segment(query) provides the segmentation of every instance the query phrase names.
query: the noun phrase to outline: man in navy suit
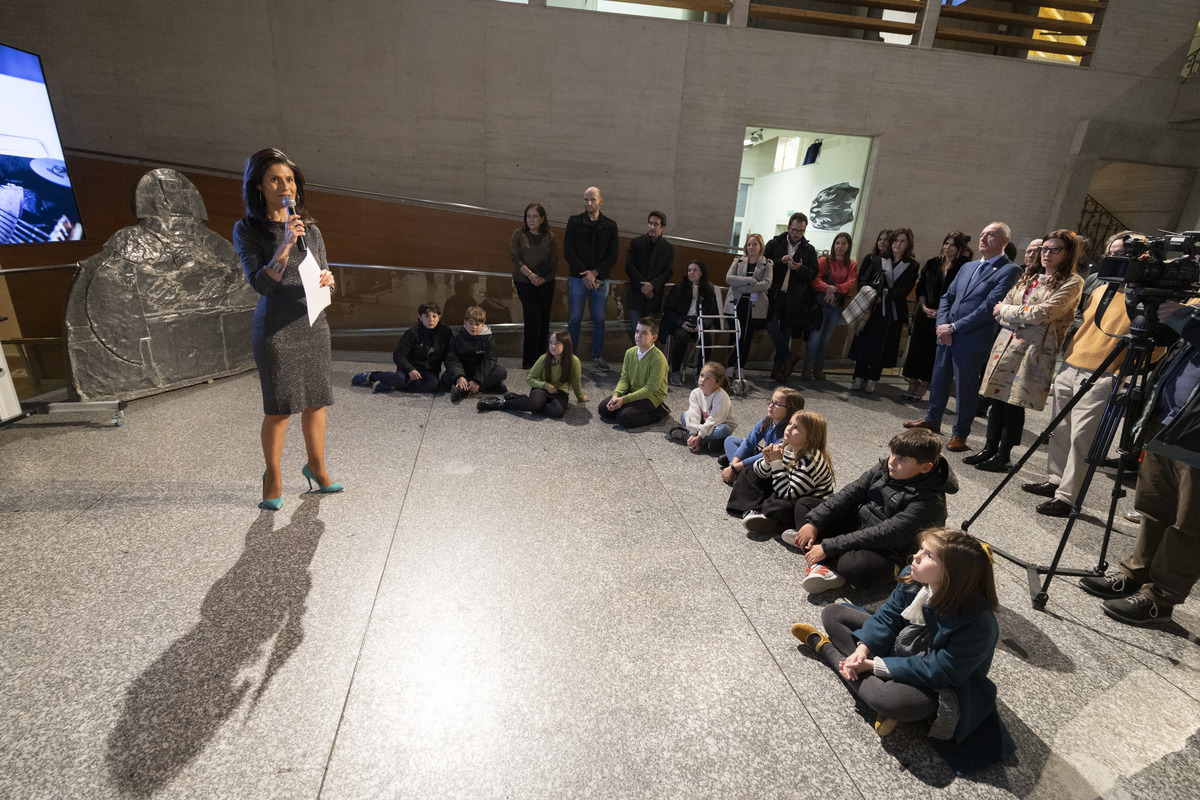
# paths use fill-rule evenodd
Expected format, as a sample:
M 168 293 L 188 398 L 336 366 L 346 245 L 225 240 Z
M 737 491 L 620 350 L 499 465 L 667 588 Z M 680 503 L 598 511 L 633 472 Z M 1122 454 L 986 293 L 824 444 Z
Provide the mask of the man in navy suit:
M 905 423 L 906 428 L 925 428 L 938 433 L 948 400 L 951 381 L 956 383 L 956 420 L 947 449 L 956 453 L 969 449 L 966 443 L 976 410 L 982 372 L 998 329 L 993 313 L 995 305 L 1001 301 L 1021 275 L 1021 267 L 1004 256 L 1004 250 L 1011 237 L 1011 229 L 1004 222 L 992 222 L 981 232 L 978 245 L 979 260 L 964 265 L 941 298 L 937 318 L 937 351 L 931 385 L 929 405 L 925 419 Z

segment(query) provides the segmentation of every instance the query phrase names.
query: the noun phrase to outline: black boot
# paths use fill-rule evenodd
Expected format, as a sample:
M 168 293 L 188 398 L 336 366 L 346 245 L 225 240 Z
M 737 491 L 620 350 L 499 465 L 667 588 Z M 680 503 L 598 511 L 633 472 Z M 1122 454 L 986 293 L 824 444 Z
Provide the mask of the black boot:
M 1001 473 L 1007 472 L 1011 469 L 1010 456 L 1010 450 L 1006 448 L 1001 448 L 990 458 L 975 465 L 976 469 L 988 472 Z
M 484 412 L 502 409 L 504 405 L 505 401 L 497 397 L 488 397 L 480 399 L 477 403 L 477 411 Z
M 998 453 L 998 445 L 987 442 L 982 450 L 975 454 L 964 458 L 962 463 L 972 465 L 978 465 L 993 458 Z

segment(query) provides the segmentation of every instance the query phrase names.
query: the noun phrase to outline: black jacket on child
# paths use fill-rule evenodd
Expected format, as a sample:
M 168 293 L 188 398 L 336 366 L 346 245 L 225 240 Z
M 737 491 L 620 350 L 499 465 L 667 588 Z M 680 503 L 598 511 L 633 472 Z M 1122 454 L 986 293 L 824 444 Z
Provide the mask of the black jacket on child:
M 457 330 L 450 341 L 445 360 L 445 381 L 454 382 L 461 377 L 481 383 L 491 375 L 497 366 L 490 327 L 484 325 L 480 334 L 473 336 L 467 333 L 465 328 Z
M 437 376 L 441 369 L 453 334 L 450 327 L 440 323 L 432 331 L 419 322 L 403 334 L 393 354 L 393 359 L 399 372 L 407 374 L 415 369 L 425 375 Z
M 889 475 L 885 458 L 856 480 L 826 499 L 808 515 L 807 521 L 818 529 L 818 540 L 829 559 L 852 550 L 876 550 L 896 564 L 904 564 L 916 550 L 916 535 L 925 528 L 943 526 L 947 517 L 946 495 L 958 492 L 958 483 L 946 459 L 940 456 L 930 471 L 907 480 L 894 480 Z M 858 520 L 858 528 L 849 532 L 826 537 L 821 534 L 831 521 L 856 515 Z

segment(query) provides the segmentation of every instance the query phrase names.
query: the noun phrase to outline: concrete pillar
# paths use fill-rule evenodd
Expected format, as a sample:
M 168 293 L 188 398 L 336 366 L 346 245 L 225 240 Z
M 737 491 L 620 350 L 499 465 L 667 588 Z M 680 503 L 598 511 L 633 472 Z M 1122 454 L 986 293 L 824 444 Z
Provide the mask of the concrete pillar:
M 729 25 L 732 27 L 739 27 L 743 28 L 747 26 L 750 0 L 732 0 L 732 6 L 729 13 Z
M 918 21 L 922 27 L 916 43 L 919 49 L 931 50 L 933 47 L 940 15 L 941 3 L 926 2 L 924 11 L 918 13 Z

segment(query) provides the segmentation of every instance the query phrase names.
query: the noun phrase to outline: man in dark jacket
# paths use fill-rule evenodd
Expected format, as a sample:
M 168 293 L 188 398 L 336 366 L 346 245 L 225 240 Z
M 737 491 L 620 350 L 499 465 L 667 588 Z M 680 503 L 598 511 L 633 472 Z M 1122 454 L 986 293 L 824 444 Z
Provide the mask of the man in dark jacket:
M 632 331 L 636 329 L 637 322 L 645 315 L 655 316 L 661 311 L 665 292 L 665 286 L 673 277 L 674 247 L 663 235 L 666 225 L 665 215 L 659 211 L 651 211 L 647 218 L 648 233 L 630 240 L 626 257 L 626 270 L 628 278 L 627 306 Z
M 450 327 L 441 323 L 441 311 L 437 303 L 425 302 L 418 309 L 419 322 L 402 335 L 393 354 L 396 371 L 375 371 L 358 373 L 352 377 L 352 385 L 371 386 L 376 393 L 384 393 L 396 390 L 411 392 L 436 392 L 439 386 L 439 375 L 452 335 Z
M 473 306 L 466 310 L 462 329 L 456 333 L 450 341 L 445 360 L 446 370 L 441 379 L 442 386 L 451 392 L 451 402 L 457 402 L 466 396 L 474 396 L 481 390 L 498 393 L 508 392 L 504 382 L 507 376 L 506 368 L 498 364 L 494 351 L 490 328 L 486 324 L 486 312 L 481 307 Z
M 597 369 L 608 371 L 608 365 L 603 356 L 603 347 L 610 273 L 618 258 L 619 228 L 614 221 L 600 213 L 602 199 L 599 189 L 593 186 L 588 188 L 584 193 L 585 212 L 569 218 L 564 235 L 563 252 L 569 267 L 568 291 L 569 295 L 568 331 L 571 338 L 574 353 L 578 355 L 583 352 L 580 346 L 581 324 L 585 305 L 590 305 L 592 328 L 592 362 Z
M 825 500 L 807 515 L 807 521 L 796 531 L 786 531 L 782 536 L 784 542 L 804 550 L 810 568 L 801 586 L 812 594 L 840 587 L 848 582 L 859 588 L 886 583 L 894 578 L 896 568 L 904 565 L 916 549 L 917 535 L 926 528 L 945 525 L 947 513 L 946 494 L 958 492 L 957 480 L 942 454 L 939 436 L 923 429 L 912 429 L 894 437 L 889 443 L 892 455 L 865 472 L 861 477 Z
M 786 231 L 772 238 L 764 249 L 764 256 L 773 262 L 772 284 L 768 292 L 770 301 L 766 329 L 775 349 L 774 366 L 770 377 L 777 381 L 787 380 L 800 357 L 791 353 L 791 341 L 793 334 L 800 334 L 806 307 L 813 297 L 811 284 L 818 272 L 818 257 L 814 248 L 805 237 L 808 219 L 805 214 L 798 212 L 791 215 Z
M 1120 569 L 1104 577 L 1082 577 L 1079 585 L 1089 593 L 1106 599 L 1102 606 L 1106 615 L 1125 624 L 1140 625 L 1170 621 L 1174 605 L 1184 602 L 1200 576 L 1200 308 L 1170 301 L 1159 304 L 1158 319 L 1182 337 L 1156 367 L 1150 379 L 1151 390 L 1137 426 L 1139 439 L 1146 442 L 1135 491 L 1134 506 L 1142 516 L 1133 553 L 1121 562 Z

